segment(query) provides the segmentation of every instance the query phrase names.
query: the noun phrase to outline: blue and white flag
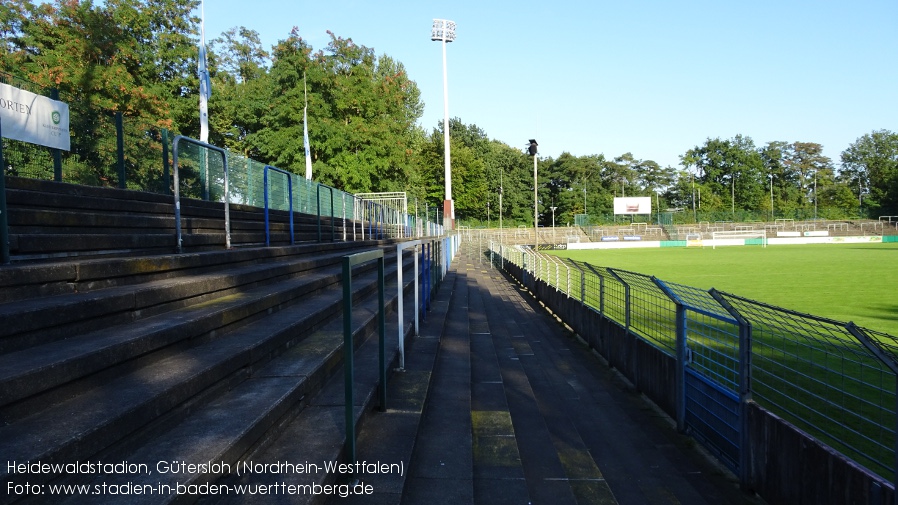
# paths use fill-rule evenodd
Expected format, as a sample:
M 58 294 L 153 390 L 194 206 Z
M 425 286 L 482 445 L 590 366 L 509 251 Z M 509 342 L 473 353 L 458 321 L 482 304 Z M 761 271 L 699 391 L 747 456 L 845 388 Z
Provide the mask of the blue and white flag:
M 208 101 L 211 96 L 211 83 L 207 66 L 207 62 L 204 31 L 204 6 L 201 2 L 201 34 L 198 58 L 198 73 L 200 89 L 200 142 L 208 142 Z
M 312 180 L 312 164 L 310 152 L 309 138 L 308 134 L 307 119 L 307 108 L 304 108 L 304 136 L 305 166 L 305 176 L 307 180 Z

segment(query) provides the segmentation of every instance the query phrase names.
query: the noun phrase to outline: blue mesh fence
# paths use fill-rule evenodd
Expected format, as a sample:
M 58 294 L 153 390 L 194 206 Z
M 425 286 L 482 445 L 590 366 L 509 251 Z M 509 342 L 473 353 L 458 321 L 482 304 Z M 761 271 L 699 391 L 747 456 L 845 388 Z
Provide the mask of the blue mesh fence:
M 541 267 L 540 255 L 525 246 L 509 247 L 493 243 L 490 248 L 496 263 L 509 262 L 526 268 L 526 273 L 560 289 L 569 289 L 571 297 L 586 304 L 638 337 L 676 359 L 677 332 L 676 305 L 683 306 L 685 317 L 686 370 L 691 370 L 737 402 L 740 385 L 740 324 L 723 304 L 728 304 L 750 327 L 749 390 L 752 400 L 863 466 L 887 479 L 895 479 L 896 439 L 896 374 L 898 366 L 898 338 L 847 323 L 796 312 L 725 293 L 716 293 L 721 303 L 708 291 L 655 279 L 641 274 L 567 260 L 563 265 L 578 282 L 568 284 L 556 282 L 561 275 Z M 528 259 L 522 266 L 522 250 Z

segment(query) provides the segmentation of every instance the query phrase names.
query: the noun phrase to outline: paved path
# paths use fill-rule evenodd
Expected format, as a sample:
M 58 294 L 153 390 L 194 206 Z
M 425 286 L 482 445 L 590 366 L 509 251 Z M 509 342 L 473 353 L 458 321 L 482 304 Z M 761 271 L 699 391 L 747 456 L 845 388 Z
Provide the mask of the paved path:
M 408 373 L 393 388 L 398 407 L 367 424 L 359 440 L 360 460 L 410 459 L 404 478 L 375 482 L 380 492 L 359 503 L 428 504 L 432 503 L 523 504 L 757 504 L 761 501 L 742 495 L 733 479 L 698 453 L 692 440 L 676 433 L 670 420 L 645 401 L 523 290 L 479 258 L 464 250 L 455 260 L 452 273 L 446 278 L 427 325 L 408 356 Z M 402 382 L 419 382 L 430 376 L 429 388 L 402 386 Z M 409 429 L 418 434 L 412 442 Z M 427 406 L 420 408 L 425 393 Z

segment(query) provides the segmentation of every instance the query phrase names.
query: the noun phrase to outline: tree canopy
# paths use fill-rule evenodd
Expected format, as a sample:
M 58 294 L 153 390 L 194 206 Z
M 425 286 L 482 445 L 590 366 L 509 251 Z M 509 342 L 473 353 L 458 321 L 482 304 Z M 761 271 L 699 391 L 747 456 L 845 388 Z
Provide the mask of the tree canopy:
M 417 85 L 399 60 L 331 32 L 326 47 L 314 49 L 295 28 L 273 47 L 263 48 L 258 32 L 240 25 L 209 40 L 209 63 L 213 92 L 209 103 L 210 141 L 239 154 L 298 173 L 304 172 L 303 128 L 307 125 L 315 180 L 349 192 L 402 191 L 433 206 L 441 206 L 444 198 L 443 123 L 428 131 L 419 124 L 424 105 Z M 95 140 L 108 125 L 110 112 L 123 114 L 134 138 L 157 138 L 159 129 L 188 134 L 198 131 L 198 81 L 196 70 L 199 19 L 182 15 L 197 8 L 197 0 L 56 0 L 46 3 L 22 0 L 0 4 L 0 71 L 56 90 L 72 107 L 73 128 L 82 138 L 82 179 L 102 184 L 111 179 L 108 153 Z M 630 152 L 538 158 L 537 210 L 541 224 L 551 224 L 553 206 L 556 224 L 572 223 L 579 214 L 598 220 L 611 216 L 615 196 L 651 196 L 661 209 L 692 210 L 724 216 L 744 212 L 810 217 L 898 214 L 898 135 L 885 129 L 862 135 L 842 152 L 840 167 L 823 154 L 823 145 L 807 141 L 772 141 L 758 147 L 750 137 L 710 138 L 683 153 L 679 167 L 663 166 Z M 455 117 L 449 123 L 453 196 L 459 219 L 529 224 L 533 221 L 533 159 L 521 150 L 494 139 L 474 124 Z M 132 147 L 146 183 L 159 165 L 152 150 L 138 142 Z

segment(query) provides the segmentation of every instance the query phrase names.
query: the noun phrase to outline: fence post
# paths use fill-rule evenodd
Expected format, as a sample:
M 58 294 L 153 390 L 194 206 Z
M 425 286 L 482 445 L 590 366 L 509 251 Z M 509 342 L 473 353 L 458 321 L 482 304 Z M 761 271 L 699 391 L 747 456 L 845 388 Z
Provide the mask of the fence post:
M 741 487 L 744 491 L 750 489 L 749 483 L 751 474 L 750 465 L 748 409 L 748 403 L 751 399 L 751 370 L 752 324 L 716 290 L 712 288 L 709 292 L 714 299 L 739 323 L 739 404 L 740 426 L 739 470 L 738 475 Z
M 171 195 L 171 184 L 169 162 L 169 133 L 168 129 L 162 129 L 161 133 L 162 149 L 163 173 L 164 192 Z
M 321 220 L 320 197 L 320 189 L 321 185 L 319 182 L 316 186 L 316 197 L 317 219 L 317 240 L 319 243 L 322 241 L 321 232 Z
M 6 264 L 10 263 L 10 250 L 8 224 L 6 193 L 6 182 L 5 184 L 6 170 L 3 156 L 2 143 L 2 132 L 0 132 L 0 264 Z
M 343 306 L 344 354 L 344 397 L 345 407 L 344 411 L 346 447 L 348 460 L 352 462 L 356 461 L 356 448 L 354 414 L 354 393 L 353 389 L 354 379 L 354 349 L 352 335 L 352 316 L 351 257 L 344 257 L 342 268 L 343 284 Z
M 56 148 L 52 148 L 51 151 L 53 159 L 54 167 L 54 181 L 58 182 L 62 182 L 62 168 L 61 151 Z M 51 88 L 51 99 L 59 101 L 59 90 L 56 88 Z
M 356 462 L 356 449 L 354 403 L 354 348 L 352 330 L 352 297 L 351 278 L 352 266 L 375 259 L 377 260 L 378 280 L 378 290 L 379 372 L 379 410 L 386 410 L 385 332 L 385 284 L 384 277 L 385 267 L 383 250 L 379 249 L 367 252 L 344 256 L 342 263 L 344 351 L 344 372 L 345 430 L 347 458 L 352 462 Z
M 115 114 L 115 120 L 117 155 L 117 162 L 118 184 L 119 189 L 125 189 L 126 187 L 125 158 L 124 160 L 124 142 L 123 119 L 123 115 L 121 111 L 117 111 Z
M 329 186 L 330 192 L 330 209 L 331 231 L 331 242 L 335 242 L 335 220 L 334 203 L 334 199 L 333 194 L 334 188 Z

